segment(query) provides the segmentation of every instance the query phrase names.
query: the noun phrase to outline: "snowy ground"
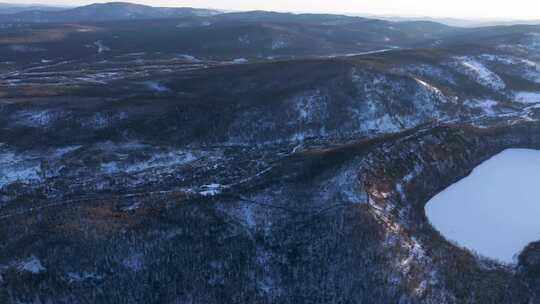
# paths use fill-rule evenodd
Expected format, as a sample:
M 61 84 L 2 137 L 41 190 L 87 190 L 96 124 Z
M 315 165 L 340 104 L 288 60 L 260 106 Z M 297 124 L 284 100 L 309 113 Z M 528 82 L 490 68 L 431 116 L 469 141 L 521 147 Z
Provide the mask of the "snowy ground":
M 493 72 L 481 62 L 471 57 L 457 57 L 456 59 L 458 63 L 459 71 L 465 74 L 483 86 L 497 90 L 501 90 L 505 89 L 506 85 L 502 79 L 498 75 Z
M 495 156 L 474 169 L 471 175 L 451 186 L 433 198 L 426 206 L 426 213 L 431 223 L 448 239 L 453 241 L 482 255 L 509 263 L 515 262 L 516 255 L 520 253 L 527 244 L 540 239 L 540 181 L 540 151 L 521 149 L 509 149 Z
M 540 102 L 540 92 L 516 92 L 515 95 L 515 100 L 521 103 L 525 103 L 529 104 L 532 103 L 536 103 Z

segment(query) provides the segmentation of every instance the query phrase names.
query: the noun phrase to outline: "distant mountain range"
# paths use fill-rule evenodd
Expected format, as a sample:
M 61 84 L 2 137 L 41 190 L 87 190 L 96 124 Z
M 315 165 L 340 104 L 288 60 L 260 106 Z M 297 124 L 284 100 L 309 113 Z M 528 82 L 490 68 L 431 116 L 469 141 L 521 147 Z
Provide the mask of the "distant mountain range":
M 427 48 L 461 48 L 478 52 L 490 47 L 503 48 L 527 39 L 535 39 L 540 27 L 531 25 L 496 27 L 468 28 L 450 26 L 430 20 L 386 20 L 356 16 L 324 14 L 300 14 L 260 11 L 238 12 L 224 12 L 213 10 L 189 8 L 163 8 L 119 2 L 114 2 L 53 11 L 42 10 L 24 11 L 13 14 L 0 14 L 0 58 L 4 61 L 12 61 L 21 64 L 35 61 L 37 55 L 46 60 L 61 60 L 97 57 L 110 59 L 132 53 L 156 54 L 186 54 L 198 58 L 227 61 L 238 59 L 254 60 L 294 58 L 301 56 L 321 56 L 332 57 L 402 49 L 400 50 Z M 65 51 L 69 44 L 70 53 Z
M 40 23 L 75 22 L 88 22 L 101 21 L 124 20 L 149 19 L 160 19 L 191 16 L 211 16 L 220 13 L 219 11 L 203 9 L 189 8 L 171 8 L 157 7 L 121 2 L 113 2 L 102 4 L 93 4 L 85 6 L 73 8 L 65 8 L 33 6 L 26 7 L 14 6 L 3 4 L 0 8 L 4 14 L 0 14 L 0 22 L 17 22 Z
M 58 11 L 68 9 L 68 7 L 64 6 L 53 6 L 38 4 L 32 4 L 24 5 L 20 4 L 4 3 L 0 3 L 0 14 L 14 14 L 22 12 L 33 11 Z
M 239 58 L 292 57 L 301 55 L 332 56 L 339 54 L 352 54 L 400 48 L 427 47 L 444 39 L 450 35 L 462 34 L 463 29 L 450 27 L 439 23 L 422 21 L 410 22 L 396 22 L 339 15 L 315 14 L 294 14 L 257 11 L 211 15 L 212 11 L 190 11 L 186 9 L 167 14 L 145 13 L 147 7 L 113 4 L 101 4 L 58 12 L 26 13 L 15 14 L 21 18 L 26 15 L 24 26 L 15 26 L 17 22 L 4 20 L 13 20 L 11 15 L 0 16 L 0 29 L 4 28 L 7 34 L 0 37 L 0 58 L 17 62 L 35 60 L 35 51 L 41 50 L 40 56 L 68 59 L 96 55 L 96 49 L 91 46 L 103 45 L 107 48 L 97 48 L 101 57 L 116 56 L 134 52 L 187 54 L 197 57 L 229 60 Z M 66 45 L 70 45 L 70 53 L 65 52 Z
M 533 25 L 540 24 L 540 20 L 524 20 L 502 19 L 471 19 L 435 17 L 430 17 L 426 16 L 422 17 L 412 17 L 390 16 L 372 15 L 374 16 L 368 16 L 369 18 L 373 18 L 391 21 L 401 22 L 402 21 L 430 21 L 444 24 L 449 26 L 464 27 L 475 27 L 498 26 L 507 26 L 520 24 L 523 25 Z
M 7 3 L 0 3 L 0 22 L 51 23 L 74 22 L 84 22 L 151 19 L 161 19 L 193 16 L 200 17 L 207 17 L 222 14 L 229 20 L 241 17 L 246 21 L 246 12 L 228 12 L 221 10 L 204 9 L 184 7 L 183 8 L 155 7 L 125 2 L 109 2 L 111 3 L 94 4 L 78 7 L 54 6 L 35 4 L 26 5 Z M 375 15 L 357 15 L 341 16 L 343 18 L 338 22 L 357 22 L 359 17 L 366 19 L 377 19 L 389 21 L 402 22 L 422 21 L 440 23 L 448 26 L 467 27 L 495 26 L 499 25 L 532 24 L 540 24 L 540 20 L 513 20 L 501 19 L 497 20 L 485 19 L 474 20 L 470 19 L 423 17 L 410 17 Z M 268 12 L 251 12 L 247 21 L 273 20 L 271 21 L 289 20 L 291 14 Z M 318 21 L 323 17 L 334 20 L 337 15 L 325 14 L 293 14 L 304 17 L 305 22 L 313 16 L 318 16 Z

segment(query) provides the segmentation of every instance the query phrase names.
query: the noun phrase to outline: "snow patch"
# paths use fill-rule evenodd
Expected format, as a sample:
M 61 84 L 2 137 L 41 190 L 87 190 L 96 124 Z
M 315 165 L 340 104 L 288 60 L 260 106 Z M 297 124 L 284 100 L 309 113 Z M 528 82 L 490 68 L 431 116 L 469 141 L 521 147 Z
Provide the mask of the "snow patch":
M 16 182 L 26 183 L 37 182 L 41 180 L 40 174 L 41 170 L 40 162 L 32 157 L 26 155 L 16 154 L 13 152 L 7 151 L 0 154 L 0 188 Z
M 147 88 L 149 88 L 157 92 L 161 93 L 170 91 L 171 90 L 162 84 L 156 81 L 148 81 L 144 83 L 149 87 Z
M 425 258 L 425 251 L 419 241 L 414 237 L 412 237 L 411 240 L 406 242 L 404 246 L 408 251 L 408 255 L 401 260 L 398 266 L 402 273 L 405 275 L 411 271 L 412 267 L 412 262 L 415 261 L 421 260 Z
M 524 42 L 526 47 L 531 50 L 536 50 L 540 49 L 540 33 L 532 32 L 531 33 L 527 33 L 525 36 Z
M 366 192 L 362 190 L 361 182 L 360 182 L 357 170 L 351 168 L 356 168 L 356 166 L 351 166 L 345 170 L 341 170 L 339 174 L 329 179 L 325 179 L 318 187 L 319 191 L 315 195 L 317 196 L 316 200 L 322 202 L 324 206 L 326 206 L 340 202 L 354 204 L 363 204 L 367 203 L 368 199 Z
M 429 90 L 433 92 L 438 94 L 442 94 L 440 90 L 434 86 L 424 81 L 417 78 L 415 78 L 416 81 L 423 86 Z
M 118 172 L 119 170 L 118 164 L 115 162 L 110 162 L 106 163 L 102 163 L 101 166 L 101 170 L 102 172 L 110 174 Z
M 85 272 L 70 272 L 67 274 L 69 282 L 69 283 L 86 281 L 87 280 L 99 280 L 103 279 L 103 276 L 95 274 L 96 273 L 89 272 L 83 271 Z
M 117 113 L 112 113 L 114 114 L 106 113 L 96 113 L 88 117 L 82 118 L 79 123 L 80 123 L 82 127 L 87 128 L 98 130 L 107 128 L 111 126 L 115 123 L 119 121 L 123 120 L 127 118 L 127 114 L 124 112 Z
M 502 79 L 496 74 L 490 70 L 483 64 L 479 61 L 471 57 L 456 57 L 458 64 L 462 69 L 459 70 L 483 86 L 497 90 L 503 90 L 506 86 Z
M 46 110 L 42 111 L 37 110 L 35 111 L 23 111 L 16 114 L 14 120 L 16 124 L 36 128 L 42 128 L 47 127 L 55 121 L 60 115 L 54 112 Z
M 515 92 L 514 95 L 515 101 L 522 103 L 530 104 L 533 103 L 539 103 L 540 101 L 540 92 L 529 92 L 523 91 L 521 92 Z
M 430 79 L 436 79 L 440 82 L 444 82 L 450 84 L 455 84 L 456 81 L 454 77 L 447 69 L 443 69 L 438 66 L 426 64 L 413 64 L 397 69 L 398 73 L 401 70 L 411 73 L 416 77 L 420 77 Z
M 97 40 L 99 41 L 94 42 L 94 44 L 97 48 L 98 55 L 108 51 L 112 51 L 111 50 L 109 47 L 105 46 L 101 40 Z
M 240 208 L 242 222 L 249 228 L 252 229 L 256 228 L 257 224 L 257 222 L 253 208 L 253 206 L 246 204 L 245 203 L 241 209 Z
M 42 265 L 40 260 L 36 257 L 32 255 L 31 257 L 19 263 L 18 262 L 17 269 L 21 272 L 28 272 L 34 274 L 38 274 L 43 272 L 47 269 Z
M 54 156 L 60 158 L 67 154 L 77 150 L 82 147 L 81 145 L 77 145 L 75 146 L 68 146 L 61 148 L 56 149 L 54 153 Z
M 314 123 L 324 121 L 324 119 L 328 114 L 328 109 L 327 99 L 325 96 L 321 95 L 320 91 L 316 91 L 310 94 L 311 93 L 304 94 L 294 98 L 294 102 L 297 113 L 298 111 L 299 120 L 304 123 Z
M 271 49 L 274 50 L 283 49 L 288 47 L 288 43 L 285 41 L 281 39 L 277 39 L 273 41 L 272 40 Z
M 470 108 L 478 109 L 482 111 L 486 115 L 490 116 L 494 116 L 498 114 L 497 113 L 494 109 L 494 107 L 498 105 L 498 101 L 488 99 L 480 100 L 474 99 L 476 100 L 468 100 L 464 102 L 464 105 L 468 106 Z
M 177 56 L 179 57 L 177 58 L 184 60 L 189 61 L 187 62 L 198 63 L 202 61 L 194 56 L 186 54 L 181 54 Z
M 401 130 L 401 126 L 393 120 L 389 114 L 385 114 L 384 116 L 377 118 L 368 120 L 363 122 L 363 129 L 367 131 L 375 131 L 378 133 L 392 133 L 397 132 Z
M 136 164 L 130 165 L 125 169 L 129 173 L 139 172 L 155 167 L 169 167 L 183 165 L 191 162 L 197 159 L 193 154 L 189 152 L 177 151 L 173 151 L 166 153 L 158 153 L 152 156 L 148 161 L 138 163 Z
M 307 139 L 314 137 L 314 136 L 313 132 L 309 131 L 305 132 L 297 132 L 293 134 L 290 138 L 291 141 L 296 142 L 302 142 L 306 140 Z
M 226 187 L 220 184 L 214 184 L 205 185 L 201 187 L 202 191 L 199 191 L 199 194 L 203 196 L 215 196 L 221 194 L 223 189 L 227 188 Z
M 238 59 L 234 59 L 232 62 L 232 63 L 237 64 L 245 64 L 249 62 L 247 59 L 243 58 L 236 58 Z
M 422 173 L 423 169 L 422 165 L 417 163 L 416 165 L 415 163 L 415 168 L 405 176 L 403 177 L 403 181 L 406 183 L 410 183 L 413 179 Z
M 508 70 L 515 73 L 515 75 L 540 84 L 540 65 L 537 63 L 528 59 L 510 56 L 493 55 L 489 54 L 485 54 L 480 57 L 483 59 L 495 62 L 509 66 Z
M 244 226 L 247 230 L 253 230 L 257 228 L 257 221 L 258 223 L 256 207 L 256 204 L 250 201 L 241 201 L 238 206 L 228 206 L 222 209 L 232 217 L 238 222 Z
M 415 79 L 416 81 L 431 94 L 437 98 L 435 99 L 442 101 L 443 103 L 447 101 L 447 100 L 444 94 L 436 87 L 420 79 L 416 78 Z
M 196 156 L 190 152 L 180 151 L 171 151 L 167 152 L 158 152 L 153 154 L 148 160 L 132 163 L 115 161 L 103 163 L 101 165 L 101 169 L 104 173 L 111 174 L 115 174 L 120 172 L 129 173 L 137 173 L 151 169 L 167 168 L 168 169 L 172 167 L 184 165 L 196 160 Z

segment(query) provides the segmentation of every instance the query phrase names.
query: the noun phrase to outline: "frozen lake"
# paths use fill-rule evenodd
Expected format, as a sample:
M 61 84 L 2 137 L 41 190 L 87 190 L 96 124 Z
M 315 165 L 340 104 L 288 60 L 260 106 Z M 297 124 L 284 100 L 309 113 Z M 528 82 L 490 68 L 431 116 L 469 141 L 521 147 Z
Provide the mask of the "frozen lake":
M 437 195 L 429 201 L 425 208 L 427 216 L 434 227 L 448 239 L 456 242 L 461 246 L 468 248 L 482 255 L 508 263 L 514 262 L 514 256 L 520 253 L 528 243 L 540 240 L 540 151 L 524 149 L 508 149 L 486 161 L 474 169 L 471 175 L 456 183 Z

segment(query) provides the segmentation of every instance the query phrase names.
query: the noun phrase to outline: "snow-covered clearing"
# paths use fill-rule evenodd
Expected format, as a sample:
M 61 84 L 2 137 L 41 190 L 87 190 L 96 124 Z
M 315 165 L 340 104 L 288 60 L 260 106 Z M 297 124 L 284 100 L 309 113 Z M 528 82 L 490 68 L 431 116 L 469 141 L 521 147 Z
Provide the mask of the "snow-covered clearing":
M 430 221 L 446 238 L 455 242 L 482 255 L 508 263 L 515 262 L 514 257 L 522 251 L 527 244 L 540 239 L 540 181 L 540 151 L 524 149 L 508 149 L 483 163 L 473 170 L 471 175 L 451 186 L 430 200 L 426 206 L 426 213 Z
M 530 92 L 523 91 L 514 93 L 515 95 L 515 101 L 522 103 L 539 103 L 540 101 L 540 92 Z
M 491 88 L 497 90 L 503 90 L 506 86 L 502 79 L 488 68 L 481 62 L 470 57 L 458 57 L 455 59 L 459 62 L 460 71 L 468 76 L 483 86 Z

